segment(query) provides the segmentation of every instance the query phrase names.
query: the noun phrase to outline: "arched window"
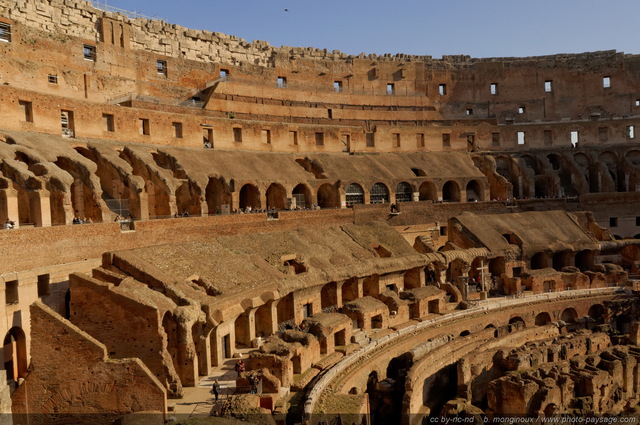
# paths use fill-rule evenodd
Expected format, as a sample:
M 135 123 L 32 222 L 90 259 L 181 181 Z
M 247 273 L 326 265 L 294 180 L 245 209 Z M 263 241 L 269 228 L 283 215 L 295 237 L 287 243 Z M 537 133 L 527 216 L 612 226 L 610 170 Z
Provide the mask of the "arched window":
M 411 202 L 413 198 L 413 192 L 412 188 L 410 184 L 406 182 L 400 182 L 396 187 L 396 202 Z
M 345 190 L 346 194 L 346 203 L 348 207 L 349 207 L 355 204 L 364 204 L 364 193 L 363 189 L 358 183 L 352 183 L 347 186 Z
M 382 183 L 377 183 L 372 186 L 370 196 L 370 203 L 374 204 L 375 203 L 389 203 L 389 192 L 386 185 Z

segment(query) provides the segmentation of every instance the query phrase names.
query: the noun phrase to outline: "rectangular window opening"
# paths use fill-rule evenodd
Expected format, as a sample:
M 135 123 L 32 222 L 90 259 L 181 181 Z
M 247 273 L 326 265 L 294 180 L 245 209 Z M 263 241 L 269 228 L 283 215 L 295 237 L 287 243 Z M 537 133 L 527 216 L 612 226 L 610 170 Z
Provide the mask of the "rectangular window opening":
M 495 132 L 493 133 L 492 134 L 492 146 L 500 146 L 500 133 Z
M 142 135 L 150 135 L 150 126 L 149 119 L 146 119 L 143 118 L 139 119 L 139 133 Z
M 606 127 L 599 127 L 598 130 L 598 137 L 600 142 L 606 142 L 608 139 L 608 128 Z
M 6 292 L 5 294 L 6 298 L 6 304 L 17 304 L 19 301 L 18 280 L 11 281 L 6 281 Z
M 387 91 L 387 95 L 391 95 L 395 94 L 395 88 L 394 84 L 390 83 L 388 85 L 387 83 L 387 88 L 386 93 Z
M 547 146 L 551 146 L 553 143 L 553 134 L 552 130 L 544 130 L 544 144 Z
M 32 102 L 19 100 L 19 108 L 21 109 L 22 113 L 23 121 L 28 122 L 33 122 Z
M 229 70 L 225 69 L 221 69 L 219 73 L 219 77 L 222 79 L 227 79 L 229 76 L 230 75 Z
M 604 88 L 610 88 L 611 86 L 611 77 L 607 76 L 605 76 L 602 81 L 603 87 Z
M 286 77 L 277 77 L 277 87 L 280 88 L 285 88 L 287 85 L 287 81 Z
M 214 146 L 213 133 L 213 129 L 211 128 L 203 128 L 203 147 L 208 149 L 212 149 Z
M 469 116 L 473 115 L 473 109 L 469 108 L 467 108 L 466 111 L 466 115 Z
M 262 137 L 262 142 L 266 144 L 271 144 L 271 133 L 270 129 L 263 129 L 261 133 Z
M 291 131 L 289 132 L 290 136 L 290 139 L 293 145 L 298 145 L 298 132 L 296 131 Z
M 375 147 L 375 137 L 374 133 L 367 133 L 365 134 L 366 140 L 366 147 Z
M 570 136 L 570 141 L 572 145 L 572 147 L 576 147 L 579 141 L 579 132 L 577 131 L 571 131 Z
M 320 132 L 316 132 L 315 135 L 315 140 L 316 146 L 324 146 L 324 133 Z
M 425 146 L 425 137 L 424 133 L 417 133 L 416 135 L 416 139 L 417 147 L 420 148 L 424 148 Z
M 183 136 L 183 126 L 181 122 L 173 122 L 172 124 L 174 132 L 174 138 L 182 138 Z
M 62 137 L 75 137 L 74 128 L 74 115 L 73 111 L 67 110 L 61 110 L 61 121 Z
M 518 145 L 524 145 L 525 143 L 525 132 L 523 131 L 518 131 L 517 134 L 517 141 Z
M 53 84 L 58 84 L 58 76 L 56 75 L 50 74 L 47 76 L 48 82 L 48 83 Z
M 11 42 L 11 25 L 10 25 L 6 23 L 0 23 L 0 42 Z
M 235 127 L 237 128 L 233 128 L 233 138 L 235 143 L 242 143 L 242 128 Z
M 342 81 L 334 81 L 334 91 L 337 92 L 342 92 L 343 88 L 343 84 Z
M 544 91 L 548 93 L 552 92 L 552 80 L 546 80 L 544 84 Z
M 518 114 L 524 114 L 525 112 L 525 106 L 520 106 L 518 109 Z
M 635 221 L 636 225 L 635 223 L 636 227 L 639 227 L 640 225 L 640 216 L 636 216 Z
M 443 96 L 447 94 L 447 88 L 446 84 L 439 84 L 439 95 Z
M 635 138 L 635 127 L 632 125 L 630 125 L 626 127 L 626 132 L 627 138 L 631 139 Z
M 445 133 L 443 134 L 442 135 L 442 143 L 443 147 L 449 147 L 451 146 L 450 141 L 450 134 L 446 133 Z
M 493 95 L 497 95 L 498 93 L 498 83 L 491 83 L 490 88 L 490 94 Z
M 37 280 L 37 286 L 38 296 L 40 297 L 51 294 L 50 293 L 50 276 L 49 274 L 46 274 L 42 275 L 38 275 Z
M 609 220 L 609 227 L 617 227 L 618 225 L 618 218 L 616 217 L 610 217 Z
M 635 101 L 635 105 L 636 107 L 640 106 L 640 99 L 636 99 Z
M 110 114 L 103 114 L 103 119 L 105 127 L 105 131 L 111 132 L 115 131 L 114 119 L 114 115 Z
M 96 46 L 92 45 L 84 44 L 83 47 L 83 56 L 84 60 L 92 61 L 96 61 L 96 56 L 97 58 L 96 51 Z
M 399 148 L 401 145 L 401 140 L 400 133 L 393 133 L 392 135 L 393 145 L 395 148 Z
M 165 76 L 167 76 L 167 62 L 164 60 L 157 60 L 156 63 L 157 74 Z

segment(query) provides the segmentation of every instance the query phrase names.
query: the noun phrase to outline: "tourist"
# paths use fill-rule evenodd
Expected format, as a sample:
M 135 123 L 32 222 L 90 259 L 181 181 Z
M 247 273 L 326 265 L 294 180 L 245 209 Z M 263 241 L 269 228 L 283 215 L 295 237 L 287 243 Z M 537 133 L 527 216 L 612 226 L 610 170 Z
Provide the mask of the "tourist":
M 212 391 L 215 397 L 216 403 L 219 399 L 220 385 L 217 379 L 215 379 L 212 387 Z
M 5 229 L 13 229 L 15 225 L 15 223 L 8 218 L 7 219 L 5 223 Z

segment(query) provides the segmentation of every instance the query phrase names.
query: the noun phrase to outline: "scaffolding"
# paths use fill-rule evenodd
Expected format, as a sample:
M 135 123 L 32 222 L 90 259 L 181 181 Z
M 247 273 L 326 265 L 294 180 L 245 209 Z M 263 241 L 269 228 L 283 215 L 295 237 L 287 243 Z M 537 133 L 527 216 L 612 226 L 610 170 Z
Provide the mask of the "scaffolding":
M 93 7 L 97 9 L 109 12 L 115 13 L 119 13 L 131 19 L 136 19 L 138 18 L 150 20 L 160 20 L 165 21 L 157 16 L 152 17 L 144 15 L 141 13 L 135 10 L 132 11 L 123 9 L 108 5 L 106 0 L 92 0 Z

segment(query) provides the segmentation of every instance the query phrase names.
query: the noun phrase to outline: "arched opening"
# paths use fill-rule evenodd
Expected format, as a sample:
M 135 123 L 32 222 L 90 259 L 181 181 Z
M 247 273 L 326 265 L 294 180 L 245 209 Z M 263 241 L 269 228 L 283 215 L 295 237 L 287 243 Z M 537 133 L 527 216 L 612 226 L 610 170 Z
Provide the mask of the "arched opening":
M 295 315 L 294 310 L 293 293 L 289 293 L 278 301 L 276 309 L 277 309 L 277 316 L 278 324 L 280 325 L 284 323 L 287 323 L 292 326 L 295 324 L 294 321 Z
M 419 190 L 419 200 L 422 201 L 430 200 L 433 201 L 437 201 L 438 199 L 437 190 L 435 184 L 429 181 L 425 181 L 420 185 Z
M 535 254 L 531 257 L 531 265 L 530 269 L 532 270 L 543 269 L 549 267 L 548 255 L 544 252 L 540 252 Z
M 267 209 L 283 210 L 287 208 L 287 195 L 285 190 L 283 186 L 277 183 L 272 183 L 267 189 L 266 193 L 266 197 Z
M 318 200 L 318 205 L 322 208 L 336 208 L 340 206 L 340 197 L 338 189 L 328 183 L 325 183 L 318 188 L 317 196 Z
M 582 272 L 590 270 L 592 268 L 594 259 L 594 255 L 593 251 L 589 250 L 584 250 L 577 253 L 575 259 L 575 266 Z
M 599 304 L 594 304 L 589 308 L 588 312 L 588 316 L 592 318 L 597 324 L 604 324 L 605 320 L 605 309 L 603 305 Z
M 413 190 L 410 184 L 406 182 L 400 182 L 396 187 L 395 191 L 396 193 L 396 202 L 411 202 L 413 199 Z
M 355 300 L 359 298 L 358 282 L 358 278 L 351 278 L 343 283 L 341 290 L 342 292 L 342 300 L 343 304 Z
M 239 200 L 239 208 L 245 210 L 258 210 L 261 208 L 260 199 L 260 195 L 259 191 L 257 187 L 251 184 L 246 184 L 240 189 Z
M 379 276 L 375 274 L 365 278 L 363 281 L 363 296 L 371 296 L 375 297 L 379 295 L 380 291 Z
M 304 184 L 299 184 L 293 189 L 292 196 L 295 201 L 295 207 L 301 209 L 312 208 L 312 201 L 311 192 L 309 188 Z
M 574 155 L 574 160 L 577 165 L 581 171 L 583 176 L 587 183 L 590 193 L 596 193 L 600 191 L 600 187 L 598 175 L 597 170 L 592 166 L 590 158 L 585 154 L 580 152 Z
M 269 336 L 273 333 L 273 329 L 272 308 L 273 301 L 269 301 L 257 308 L 255 315 L 256 336 L 264 338 Z
M 4 357 L 4 368 L 7 374 L 7 380 L 16 380 L 26 377 L 28 365 L 27 365 L 26 342 L 26 337 L 24 332 L 21 328 L 16 326 L 9 330 L 4 339 L 3 347 Z
M 462 331 L 459 335 L 461 337 L 467 336 L 471 334 L 472 333 L 468 330 L 466 330 Z
M 563 252 L 558 252 L 553 255 L 552 260 L 553 268 L 558 271 L 561 271 L 565 267 L 571 266 L 572 255 L 570 251 L 561 251 Z
M 190 181 L 187 181 L 178 187 L 175 194 L 178 213 L 181 215 L 200 216 L 202 213 L 200 190 L 195 184 Z
M 563 158 L 556 154 L 548 154 L 547 157 L 551 165 L 553 170 L 557 172 L 560 180 L 560 186 L 562 190 L 558 195 L 563 196 L 570 196 L 570 197 L 578 195 L 578 191 L 576 189 L 576 184 L 572 180 L 571 170 L 566 166 L 566 162 Z
M 370 204 L 381 203 L 389 203 L 389 191 L 386 185 L 382 183 L 376 183 L 371 187 L 370 198 Z
M 322 286 L 321 293 L 321 306 L 322 310 L 329 309 L 338 308 L 337 295 L 337 282 L 330 282 Z
M 228 185 L 223 178 L 216 178 L 210 177 L 205 192 L 205 196 L 208 209 L 208 214 L 213 215 L 223 213 L 223 206 L 224 204 L 229 211 L 231 206 L 231 196 Z
M 560 316 L 560 320 L 564 321 L 566 323 L 573 323 L 577 320 L 578 316 L 577 311 L 573 308 L 568 308 L 563 310 Z
M 443 202 L 460 202 L 460 189 L 457 183 L 453 181 L 447 181 L 444 185 L 442 190 L 443 198 Z
M 616 154 L 612 152 L 602 152 L 598 157 L 598 162 L 604 165 L 612 182 L 607 189 L 610 191 L 617 191 L 622 192 L 626 191 L 624 173 L 621 173 L 618 163 L 618 158 Z
M 552 320 L 550 314 L 546 312 L 542 312 L 538 314 L 537 314 L 535 318 L 535 325 L 538 326 L 542 326 L 551 323 Z
M 483 193 L 481 184 L 476 180 L 472 180 L 467 183 L 466 190 L 466 197 L 468 202 L 483 201 Z
M 236 348 L 246 348 L 251 346 L 250 333 L 250 326 L 249 313 L 250 312 L 246 311 L 238 316 L 235 321 L 235 340 Z
M 404 290 L 419 288 L 421 284 L 420 280 L 421 274 L 421 268 L 414 268 L 405 272 L 404 277 Z
M 352 183 L 347 185 L 345 189 L 346 199 L 346 204 L 348 208 L 356 204 L 364 204 L 364 192 L 363 187 L 356 183 Z
M 509 321 L 509 325 L 515 325 L 515 327 L 520 328 L 525 328 L 526 326 L 526 324 L 523 318 L 519 316 L 515 316 L 517 317 L 512 317 Z

